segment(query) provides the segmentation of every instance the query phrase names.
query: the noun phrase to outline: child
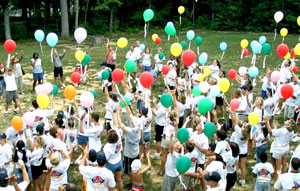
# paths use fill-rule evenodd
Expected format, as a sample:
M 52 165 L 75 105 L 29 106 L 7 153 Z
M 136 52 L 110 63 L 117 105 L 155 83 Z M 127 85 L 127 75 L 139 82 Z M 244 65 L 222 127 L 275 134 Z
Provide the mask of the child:
M 111 84 L 112 80 L 110 76 L 108 79 L 105 80 L 103 79 L 102 78 L 102 73 L 105 71 L 109 72 L 111 75 L 111 69 L 108 67 L 107 66 L 105 62 L 101 62 L 103 63 L 99 64 L 101 68 L 101 70 L 96 73 L 97 74 L 91 76 L 90 78 L 92 78 L 97 77 L 98 79 L 102 79 L 102 87 L 103 92 L 105 92 L 105 85 L 108 84 L 108 91 L 111 92 L 112 90 L 112 82 Z
M 81 65 L 80 64 L 76 64 L 75 71 L 74 69 L 73 73 L 76 72 L 80 74 L 81 76 L 82 74 Z M 79 86 L 80 88 L 80 82 L 77 84 L 72 84 L 76 87 Z
M 77 143 L 77 135 L 78 131 L 75 126 L 75 121 L 71 119 L 70 119 L 67 124 L 67 126 L 70 128 L 65 129 L 66 143 L 66 144 L 68 151 L 72 149 L 72 145 L 73 143 Z M 77 152 L 78 148 L 76 145 L 76 150 Z
M 234 187 L 235 184 L 237 179 L 237 175 L 236 170 L 238 165 L 239 159 L 239 151 L 240 153 L 239 147 L 236 143 L 232 142 L 230 144 L 232 151 L 232 156 L 231 158 L 227 164 L 227 177 L 226 175 L 227 182 L 226 187 L 226 191 L 230 191 L 231 188 Z
M 23 90 L 23 84 L 22 86 L 23 81 L 22 76 L 23 76 L 23 72 L 22 67 L 20 63 L 22 61 L 24 54 L 23 50 L 22 52 L 21 50 L 21 57 L 19 60 L 17 57 L 18 53 L 14 54 L 16 55 L 12 57 L 12 63 L 14 71 L 15 79 L 18 87 L 20 91 L 20 94 L 24 95 Z
M 260 154 L 260 160 L 261 162 L 255 165 L 253 171 L 251 172 L 255 175 L 253 176 L 257 176 L 256 182 L 254 190 L 257 191 L 270 191 L 270 185 L 271 179 L 274 175 L 274 170 L 272 164 L 267 162 L 267 154 L 264 152 Z
M 152 85 L 154 89 L 156 86 L 157 78 L 159 74 L 159 71 L 155 68 L 157 67 L 153 66 L 152 67 L 149 72 L 153 75 L 154 79 L 154 81 Z
M 220 174 L 216 171 L 214 171 L 209 173 L 205 175 L 204 174 L 204 178 L 206 181 L 206 185 L 209 187 L 205 190 L 208 191 L 219 191 L 223 190 L 222 184 L 221 186 L 219 183 L 220 179 L 221 181 L 221 177 Z
M 8 176 L 11 176 L 13 171 L 13 167 L 11 163 L 12 159 L 13 153 L 10 146 L 7 142 L 6 137 L 7 139 L 6 134 L 2 133 L 0 133 L 0 162 L 1 168 L 5 168 L 7 170 Z
M 186 148 L 188 152 L 188 153 L 185 154 L 185 156 L 189 157 L 191 161 L 191 166 L 189 170 L 187 172 L 193 173 L 196 172 L 197 158 L 198 153 L 194 150 L 194 146 L 193 143 L 189 142 L 187 143 L 186 144 Z M 184 191 L 187 190 L 194 190 L 195 183 L 195 179 L 193 177 L 187 176 L 183 176 L 182 179 L 183 184 L 185 185 L 187 189 L 186 190 L 184 186 L 183 189 Z
M 53 54 L 53 56 L 51 53 L 52 61 L 53 65 L 54 63 L 54 79 L 53 84 L 56 84 L 56 81 L 57 77 L 60 77 L 61 81 L 61 88 L 64 88 L 65 87 L 63 75 L 63 68 L 62 61 L 61 61 L 65 55 L 66 51 L 67 50 L 63 49 L 63 53 L 62 54 L 58 54 L 57 49 L 54 49 Z
M 145 53 L 143 53 L 142 58 L 143 59 L 142 62 L 142 72 L 145 71 L 149 71 L 151 67 L 151 58 L 153 58 L 153 57 L 150 51 L 150 48 L 147 48 Z

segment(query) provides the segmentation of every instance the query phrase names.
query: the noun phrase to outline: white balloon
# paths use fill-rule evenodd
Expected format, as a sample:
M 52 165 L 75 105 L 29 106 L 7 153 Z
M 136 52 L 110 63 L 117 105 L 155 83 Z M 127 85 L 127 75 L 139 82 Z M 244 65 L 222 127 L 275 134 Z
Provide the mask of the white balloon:
M 247 73 L 247 68 L 245 66 L 241 66 L 239 69 L 239 71 L 238 71 L 240 76 L 242 76 Z
M 205 81 L 204 81 L 200 83 L 199 86 L 200 91 L 205 93 L 206 91 L 207 93 L 210 87 L 209 83 Z
M 277 23 L 278 23 L 283 19 L 284 15 L 282 11 L 278 11 L 274 14 L 274 18 L 276 22 Z
M 220 89 L 218 85 L 213 85 L 212 87 L 211 85 L 210 91 L 210 95 L 214 97 L 218 96 L 220 93 Z

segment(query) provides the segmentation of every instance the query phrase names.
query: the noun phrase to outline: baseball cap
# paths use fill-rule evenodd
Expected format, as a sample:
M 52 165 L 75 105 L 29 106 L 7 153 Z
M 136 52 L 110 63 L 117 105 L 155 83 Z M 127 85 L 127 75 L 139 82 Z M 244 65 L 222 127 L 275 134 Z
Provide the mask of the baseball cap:
M 12 68 L 9 68 L 6 70 L 11 71 L 12 71 Z
M 0 139 L 6 139 L 6 137 L 7 137 L 5 133 L 0 133 Z
M 41 123 L 37 125 L 36 130 L 39 134 L 43 134 L 45 124 L 43 123 Z
M 204 177 L 206 181 L 210 181 L 219 182 L 219 181 L 221 178 L 220 174 L 218 172 L 214 171 L 212 172 L 211 172 L 208 174 L 204 175 Z
M 131 167 L 132 169 L 135 173 L 139 171 L 142 165 L 140 160 L 138 159 L 136 159 L 132 162 Z
M 114 101 L 118 101 L 118 96 L 115 94 L 111 94 L 110 96 Z
M 63 118 L 64 116 L 64 112 L 62 111 L 58 111 L 57 118 Z
M 8 184 L 8 180 L 5 178 L 8 178 L 8 174 L 6 169 L 4 168 L 0 168 L 0 187 L 7 187 Z
M 99 151 L 97 154 L 96 159 L 97 157 L 97 161 L 99 164 L 100 160 L 102 163 L 102 161 L 106 161 L 106 157 L 104 152 L 103 151 Z
M 76 64 L 76 67 L 80 67 L 81 65 L 80 64 Z
M 144 107 L 142 107 L 142 113 L 143 115 L 147 115 L 148 113 L 148 108 Z
M 103 62 L 98 65 L 102 66 L 106 66 L 106 62 Z
M 59 164 L 60 160 L 60 158 L 59 153 L 56 152 L 52 154 L 50 159 L 50 163 L 55 166 Z
M 89 160 L 93 162 L 95 162 L 97 158 L 97 152 L 93 149 L 92 148 L 89 152 Z
M 246 85 L 244 85 L 239 88 L 241 89 L 248 90 L 248 86 Z

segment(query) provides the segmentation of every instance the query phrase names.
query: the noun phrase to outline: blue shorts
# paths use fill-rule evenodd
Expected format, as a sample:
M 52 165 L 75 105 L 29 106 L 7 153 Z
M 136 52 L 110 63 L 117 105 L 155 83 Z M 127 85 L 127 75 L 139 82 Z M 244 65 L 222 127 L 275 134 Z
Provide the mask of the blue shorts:
M 33 77 L 34 81 L 41 80 L 43 80 L 43 73 L 33 73 Z
M 151 132 L 144 132 L 144 139 L 145 143 L 146 143 L 150 144 L 151 142 Z M 140 144 L 142 144 L 142 143 L 140 139 Z
M 152 66 L 148 66 L 142 65 L 142 66 L 141 70 L 144 71 L 150 71 L 151 67 Z
M 22 182 L 23 182 L 23 174 L 21 170 L 22 169 L 17 168 L 15 171 L 15 176 L 20 178 L 17 179 L 17 182 L 18 184 Z M 30 166 L 28 167 L 27 165 L 26 168 L 30 181 L 32 181 L 32 175 Z
M 262 98 L 268 98 L 267 93 L 266 91 L 262 90 L 261 95 Z
M 113 172 L 111 173 L 119 172 L 117 171 L 122 171 L 123 169 L 123 163 L 121 159 L 118 163 L 114 164 L 112 164 L 108 162 L 106 164 L 106 168 L 110 170 L 111 171 Z
M 78 140 L 78 144 L 81 145 L 86 145 L 88 142 L 88 137 L 81 135 L 79 135 Z
M 139 109 L 139 110 L 143 108 L 144 104 L 144 102 L 142 100 L 138 99 L 137 102 L 137 109 Z

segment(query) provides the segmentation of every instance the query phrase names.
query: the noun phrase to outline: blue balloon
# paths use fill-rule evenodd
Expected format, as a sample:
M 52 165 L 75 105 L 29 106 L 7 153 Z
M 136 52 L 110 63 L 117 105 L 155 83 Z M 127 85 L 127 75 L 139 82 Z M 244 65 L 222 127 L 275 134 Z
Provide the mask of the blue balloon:
M 262 45 L 267 42 L 265 41 L 267 40 L 265 36 L 261 36 L 259 39 L 259 43 Z
M 35 39 L 39 42 L 42 42 L 44 40 L 45 36 L 44 32 L 41 30 L 39 29 L 35 31 L 34 35 Z
M 261 44 L 256 41 L 255 41 L 251 47 L 252 48 L 252 52 L 255 54 L 259 54 L 261 52 L 262 46 Z
M 220 48 L 222 51 L 226 51 L 227 47 L 227 43 L 226 42 L 222 42 L 221 44 L 220 42 Z
M 206 63 L 208 59 L 208 57 L 207 53 L 201 53 L 199 57 L 199 60 L 200 64 L 204 65 Z
M 140 47 L 138 47 L 142 50 L 145 50 L 146 47 L 145 44 L 140 44 Z
M 255 40 L 251 42 L 250 45 L 251 49 L 253 49 L 253 45 L 256 43 L 259 43 Z
M 248 70 L 248 74 L 251 76 L 249 77 L 253 77 L 253 78 L 258 76 L 259 72 L 258 68 L 254 66 L 250 67 Z
M 58 37 L 55 33 L 52 32 L 48 33 L 48 34 L 46 38 L 46 41 L 50 47 L 54 47 L 56 45 L 58 41 Z
M 188 40 L 191 40 L 189 41 L 193 40 L 193 39 L 195 36 L 195 32 L 193 30 L 189 30 L 186 35 Z
M 174 26 L 174 23 L 170 21 L 167 23 L 167 27 L 169 25 Z

